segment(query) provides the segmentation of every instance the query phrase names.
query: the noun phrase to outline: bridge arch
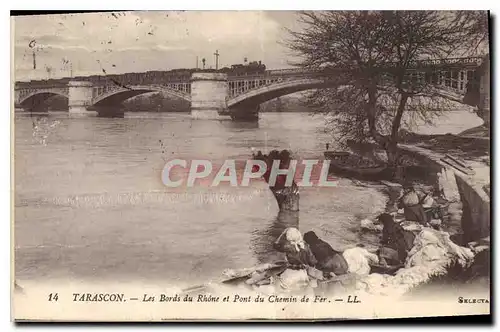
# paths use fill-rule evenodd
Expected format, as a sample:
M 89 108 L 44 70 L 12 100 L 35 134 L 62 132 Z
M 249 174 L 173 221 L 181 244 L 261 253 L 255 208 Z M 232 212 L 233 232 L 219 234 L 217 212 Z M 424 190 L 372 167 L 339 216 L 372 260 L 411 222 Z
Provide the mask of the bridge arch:
M 55 96 L 61 96 L 69 100 L 69 96 L 67 92 L 63 91 L 58 91 L 38 90 L 25 95 L 20 98 L 17 103 L 20 107 L 26 110 L 35 110 L 38 108 L 48 99 Z
M 337 80 L 326 80 L 314 78 L 304 78 L 300 79 L 283 81 L 251 89 L 227 100 L 227 108 L 236 108 L 245 105 L 257 105 L 276 98 L 286 95 L 301 91 L 312 90 L 310 89 L 332 88 L 346 85 L 348 83 Z M 428 94 L 434 96 L 439 97 L 460 103 L 464 103 L 464 95 L 437 85 L 429 88 Z
M 179 91 L 162 86 L 146 85 L 142 86 L 137 86 L 117 87 L 113 89 L 98 95 L 95 95 L 91 103 L 95 106 L 114 106 L 119 104 L 128 99 L 142 94 L 154 92 L 161 92 L 174 97 L 185 100 L 189 102 L 191 101 L 190 93 Z
M 247 104 L 259 104 L 279 97 L 301 91 L 322 88 L 328 88 L 343 85 L 342 82 L 336 81 L 327 81 L 320 79 L 302 78 L 302 79 L 283 81 L 249 90 L 232 98 L 228 99 L 227 104 L 227 108 L 232 108 Z

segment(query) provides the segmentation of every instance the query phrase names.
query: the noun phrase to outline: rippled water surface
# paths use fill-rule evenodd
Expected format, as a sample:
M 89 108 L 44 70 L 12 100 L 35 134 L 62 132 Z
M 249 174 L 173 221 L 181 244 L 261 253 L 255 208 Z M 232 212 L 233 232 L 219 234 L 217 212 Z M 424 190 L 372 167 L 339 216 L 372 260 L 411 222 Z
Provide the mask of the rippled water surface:
M 320 158 L 326 141 L 332 141 L 322 130 L 323 120 L 299 113 L 282 113 L 262 114 L 258 124 L 246 124 L 227 121 L 192 121 L 188 114 L 163 113 L 159 114 L 138 113 L 126 114 L 125 118 L 68 118 L 64 112 L 40 117 L 15 114 L 15 232 L 16 278 L 27 280 L 46 280 L 72 277 L 84 280 L 159 280 L 187 284 L 219 277 L 223 269 L 245 267 L 279 258 L 271 249 L 271 243 L 286 226 L 298 226 L 303 231 L 314 230 L 339 250 L 360 242 L 373 243 L 377 239 L 359 233 L 359 219 L 380 212 L 386 199 L 379 191 L 354 186 L 349 180 L 342 180 L 334 188 L 303 188 L 301 192 L 300 212 L 296 214 L 279 214 L 276 203 L 264 183 L 247 188 L 220 187 L 212 190 L 198 187 L 185 191 L 166 188 L 161 181 L 161 172 L 166 160 L 171 158 L 208 159 L 220 164 L 226 158 L 245 160 L 251 156 L 251 146 L 264 151 L 288 148 L 299 158 Z

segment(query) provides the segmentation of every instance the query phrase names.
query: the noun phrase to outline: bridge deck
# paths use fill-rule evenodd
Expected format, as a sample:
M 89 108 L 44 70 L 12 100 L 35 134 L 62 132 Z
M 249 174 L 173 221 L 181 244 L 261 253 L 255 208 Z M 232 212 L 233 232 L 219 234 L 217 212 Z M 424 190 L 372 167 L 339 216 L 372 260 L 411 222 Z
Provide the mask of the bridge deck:
M 165 92 L 190 101 L 191 88 L 190 75 L 184 75 L 181 70 L 172 72 L 151 72 L 104 76 L 91 76 L 89 81 L 93 84 L 92 91 L 92 98 L 94 103 L 121 93 L 125 96 L 130 95 L 126 91 L 158 91 Z M 318 86 L 317 80 L 327 81 L 337 77 L 339 72 L 351 71 L 355 68 L 339 68 L 317 69 L 313 70 L 297 68 L 270 70 L 242 75 L 228 75 L 228 99 L 239 97 L 252 96 L 259 91 L 266 93 L 273 89 L 280 89 L 283 93 L 294 90 L 293 85 L 301 85 L 306 89 L 308 85 L 304 80 L 310 80 L 310 87 Z M 482 57 L 469 57 L 467 58 L 433 59 L 415 61 L 409 65 L 412 69 L 407 72 L 409 84 L 431 84 L 443 90 L 457 94 L 465 94 L 469 83 L 478 84 L 478 80 L 475 70 L 482 62 Z M 15 88 L 16 96 L 16 101 L 19 105 L 25 100 L 37 94 L 50 93 L 67 96 L 69 77 L 58 80 L 51 80 L 28 82 L 16 82 Z M 390 78 L 392 69 L 396 67 L 397 63 L 389 63 L 380 68 Z M 85 80 L 84 76 L 79 78 Z

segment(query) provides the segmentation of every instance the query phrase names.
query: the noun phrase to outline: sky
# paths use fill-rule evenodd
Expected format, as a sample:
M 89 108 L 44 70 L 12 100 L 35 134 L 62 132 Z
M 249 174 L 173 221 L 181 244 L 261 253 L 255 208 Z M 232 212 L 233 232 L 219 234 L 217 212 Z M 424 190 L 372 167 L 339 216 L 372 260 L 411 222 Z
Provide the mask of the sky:
M 134 11 L 127 12 L 24 16 L 20 16 L 12 18 L 14 57 L 14 73 L 16 81 L 65 77 L 70 77 L 72 68 L 73 76 L 83 76 L 103 73 L 102 68 L 109 74 L 195 67 L 197 55 L 201 66 L 201 59 L 206 57 L 206 67 L 215 67 L 215 50 L 219 52 L 219 68 L 233 64 L 242 63 L 245 57 L 250 61 L 262 61 L 269 69 L 288 68 L 293 56 L 283 43 L 289 37 L 286 28 L 296 30 L 300 29 L 295 11 L 195 11 L 177 12 L 155 11 Z M 36 58 L 36 70 L 33 69 L 33 50 Z

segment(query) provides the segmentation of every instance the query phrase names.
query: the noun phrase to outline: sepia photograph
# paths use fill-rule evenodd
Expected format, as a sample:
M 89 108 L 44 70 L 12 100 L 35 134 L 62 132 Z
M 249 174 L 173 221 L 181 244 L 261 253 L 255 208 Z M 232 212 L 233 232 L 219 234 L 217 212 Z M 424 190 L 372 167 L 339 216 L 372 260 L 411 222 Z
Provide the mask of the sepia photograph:
M 491 13 L 486 10 L 183 11 L 11 12 L 11 207 L 11 275 L 12 319 L 17 322 L 70 321 L 97 322 L 355 320 L 477 315 L 491 322 L 490 237 L 490 126 L 490 39 Z

